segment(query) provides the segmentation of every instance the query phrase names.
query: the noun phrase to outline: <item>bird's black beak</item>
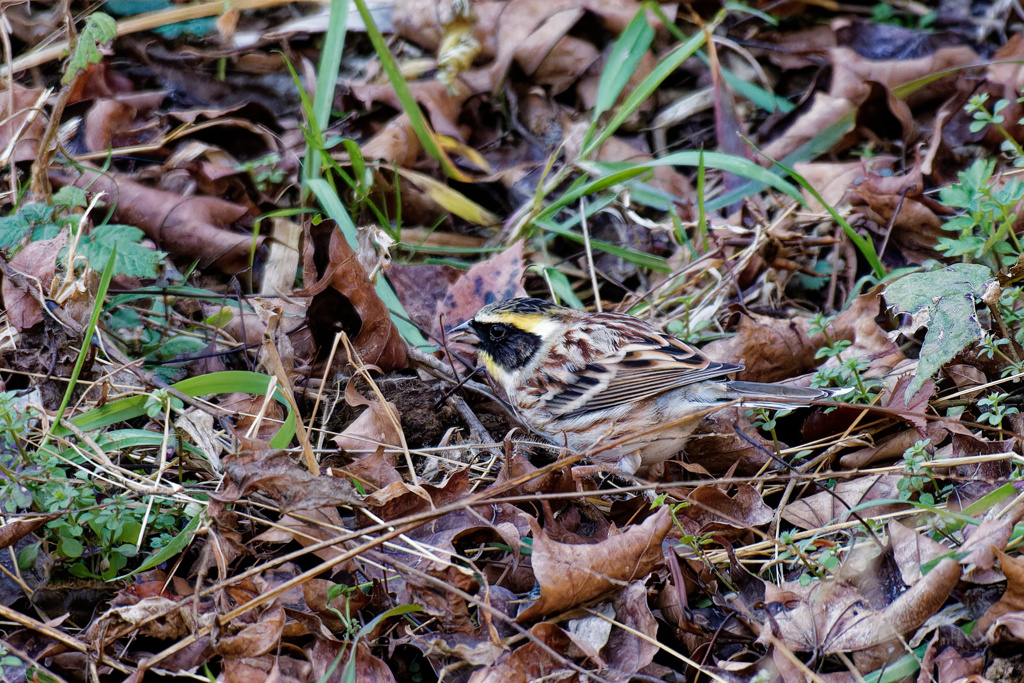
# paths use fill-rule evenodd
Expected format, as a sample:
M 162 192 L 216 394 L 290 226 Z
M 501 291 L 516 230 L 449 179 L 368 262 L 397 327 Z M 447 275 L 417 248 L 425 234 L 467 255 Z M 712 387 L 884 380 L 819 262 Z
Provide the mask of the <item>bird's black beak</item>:
M 447 335 L 448 339 L 453 340 L 458 340 L 465 343 L 474 344 L 479 341 L 472 326 L 473 319 L 470 319 L 448 330 Z

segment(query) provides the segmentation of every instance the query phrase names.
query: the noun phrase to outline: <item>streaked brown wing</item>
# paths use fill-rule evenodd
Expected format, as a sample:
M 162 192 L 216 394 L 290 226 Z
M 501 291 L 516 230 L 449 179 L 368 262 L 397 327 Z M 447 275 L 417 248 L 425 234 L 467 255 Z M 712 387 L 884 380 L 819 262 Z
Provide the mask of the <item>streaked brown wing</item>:
M 570 417 L 630 404 L 680 387 L 742 370 L 744 366 L 712 362 L 698 350 L 674 338 L 661 335 L 652 330 L 640 328 L 625 338 L 626 344 L 611 354 L 588 365 L 566 384 L 563 392 L 549 400 L 548 407 L 555 414 Z

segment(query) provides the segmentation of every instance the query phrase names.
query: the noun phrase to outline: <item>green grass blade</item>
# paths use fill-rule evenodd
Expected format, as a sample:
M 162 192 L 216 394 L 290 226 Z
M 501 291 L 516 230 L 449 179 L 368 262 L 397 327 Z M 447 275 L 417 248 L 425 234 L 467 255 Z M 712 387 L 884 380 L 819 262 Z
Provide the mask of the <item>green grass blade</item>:
M 614 45 L 599 82 L 593 117 L 595 125 L 602 114 L 611 109 L 653 42 L 655 31 L 646 20 L 646 3 L 638 12 Z
M 319 139 L 323 139 L 322 130 L 329 122 L 344 45 L 346 34 L 347 19 L 349 11 L 349 0 L 332 0 L 327 33 L 324 40 L 317 75 L 316 93 L 312 104 L 310 126 L 316 128 L 319 134 Z M 307 143 L 303 168 L 303 177 L 307 180 L 319 177 L 320 167 L 320 152 Z
M 644 101 L 648 99 L 667 77 L 671 74 L 705 42 L 707 34 L 726 16 L 721 10 L 705 29 L 695 34 L 665 57 L 652 71 L 626 98 L 604 128 L 581 151 L 580 158 L 585 159 L 593 155 L 608 138 L 612 136 L 615 132 Z
M 51 424 L 50 430 L 39 445 L 40 450 L 47 444 L 51 435 L 55 433 L 71 400 L 75 388 L 86 358 L 88 357 L 92 339 L 97 327 L 99 317 L 103 309 L 103 303 L 112 278 L 117 251 L 116 244 L 109 257 L 100 279 L 92 312 L 83 337 L 82 347 L 73 369 L 61 404 Z
M 580 197 L 593 194 L 630 180 L 658 166 L 700 166 L 702 155 L 705 168 L 715 168 L 757 181 L 774 188 L 802 202 L 802 196 L 797 188 L 778 175 L 746 159 L 718 152 L 682 151 L 639 164 L 616 163 L 612 164 L 589 162 L 579 165 L 598 177 L 593 180 L 576 185 L 538 213 L 533 222 L 540 222 L 550 219 L 562 209 L 577 202 Z
M 174 537 L 170 542 L 148 558 L 136 569 L 122 576 L 110 579 L 110 581 L 122 580 L 155 567 L 180 555 L 191 541 L 193 533 L 198 529 L 204 515 L 200 514 L 194 517 L 185 528 Z
M 331 186 L 324 179 L 311 179 L 308 184 L 329 217 L 338 225 L 350 246 L 355 251 L 358 247 L 356 235 L 356 228 L 344 206 Z M 376 291 L 391 313 L 391 318 L 399 332 L 410 345 L 422 348 L 432 348 L 433 346 L 422 334 L 416 326 L 409 322 L 410 318 L 391 286 L 385 278 L 377 278 Z
M 265 395 L 270 382 L 270 376 L 246 371 L 224 371 L 185 379 L 173 385 L 174 389 L 193 397 L 214 394 L 227 394 L 237 392 Z M 148 395 L 138 395 L 114 401 L 79 415 L 70 421 L 82 431 L 91 431 L 144 415 Z M 287 400 L 278 388 L 275 392 L 275 398 L 289 410 L 281 428 L 269 443 L 272 448 L 286 448 L 295 434 L 295 417 Z M 71 433 L 65 428 L 54 428 L 54 434 L 61 435 Z
M 405 113 L 409 116 L 414 131 L 427 154 L 439 162 L 447 176 L 467 182 L 471 180 L 457 169 L 444 151 L 440 147 L 435 136 L 420 107 L 411 92 L 406 81 L 392 55 L 383 36 L 376 26 L 364 0 L 354 0 L 365 26 L 367 35 L 392 85 Z

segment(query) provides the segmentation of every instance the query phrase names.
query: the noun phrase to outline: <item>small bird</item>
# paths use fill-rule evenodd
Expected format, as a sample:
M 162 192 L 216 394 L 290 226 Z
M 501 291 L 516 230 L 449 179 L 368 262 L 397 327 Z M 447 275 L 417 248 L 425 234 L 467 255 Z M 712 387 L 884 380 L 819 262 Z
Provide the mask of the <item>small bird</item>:
M 613 465 L 622 475 L 634 475 L 639 468 L 675 457 L 704 416 L 718 406 L 737 400 L 748 406 L 782 409 L 804 406 L 848 390 L 813 389 L 727 379 L 726 375 L 744 369 L 742 365 L 710 361 L 701 351 L 628 314 L 582 312 L 534 298 L 515 298 L 484 306 L 472 318 L 449 331 L 477 347 L 478 355 L 493 379 L 500 385 L 525 424 L 554 443 L 591 456 L 591 461 Z

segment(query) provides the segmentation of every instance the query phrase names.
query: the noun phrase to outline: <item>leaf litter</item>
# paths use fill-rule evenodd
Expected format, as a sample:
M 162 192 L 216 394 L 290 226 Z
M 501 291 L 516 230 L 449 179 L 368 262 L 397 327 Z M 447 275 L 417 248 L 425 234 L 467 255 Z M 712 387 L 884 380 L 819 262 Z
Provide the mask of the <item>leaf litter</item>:
M 126 2 L 14 3 L 4 10 L 8 65 L 0 136 L 3 323 L 0 330 L 0 606 L 0 676 L 5 680 L 150 680 L 160 676 L 238 681 L 1019 680 L 1024 676 L 1020 377 L 1024 373 L 1021 106 L 1022 17 L 1003 3 L 872 6 L 871 18 L 818 4 L 763 7 L 756 11 L 633 2 L 354 2 L 341 32 L 339 1 L 324 9 L 269 0 L 238 7 L 154 3 L 148 16 Z M 637 315 L 724 361 L 744 363 L 739 379 L 850 387 L 843 406 L 774 414 L 733 405 L 709 415 L 679 456 L 626 481 L 585 471 L 585 458 L 529 432 L 474 364 L 472 347 L 446 341 L 445 331 L 488 303 L 522 294 Z

